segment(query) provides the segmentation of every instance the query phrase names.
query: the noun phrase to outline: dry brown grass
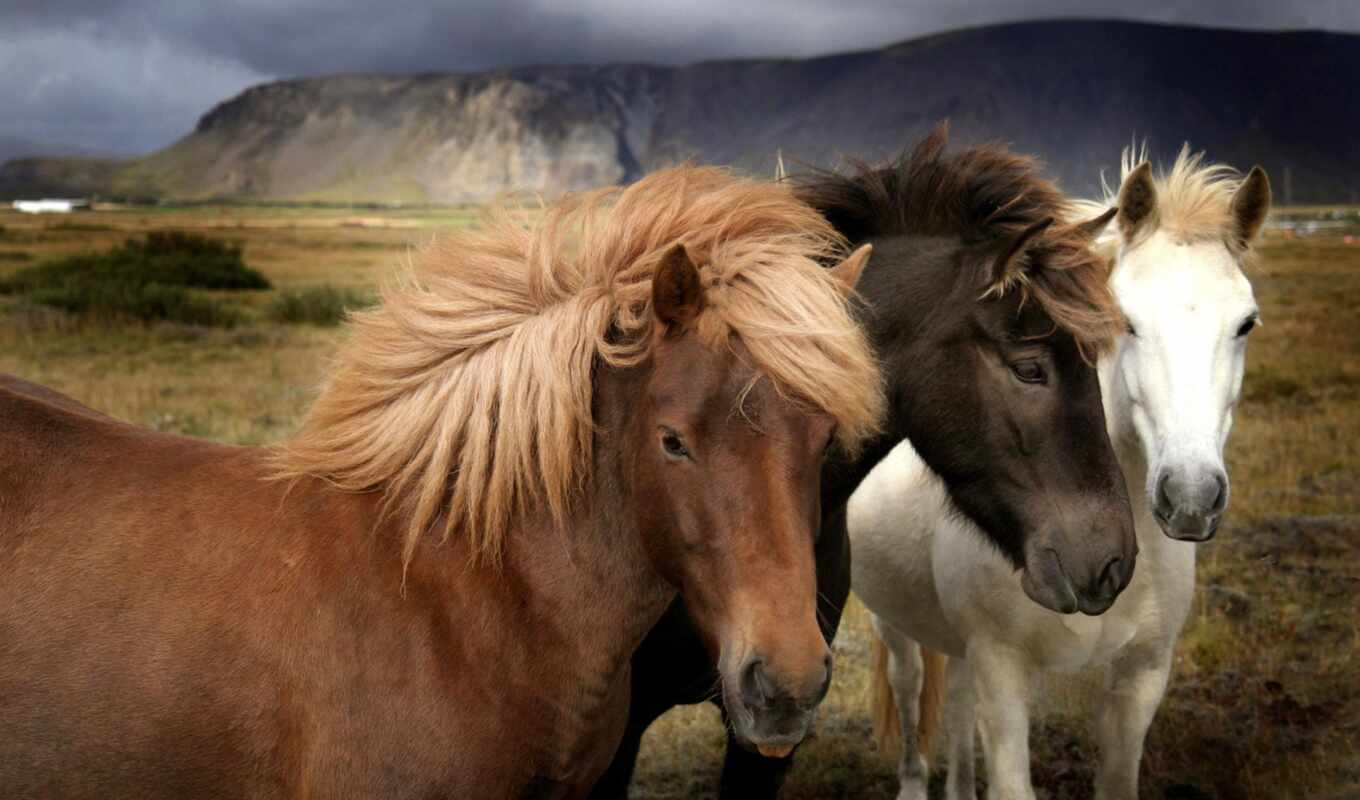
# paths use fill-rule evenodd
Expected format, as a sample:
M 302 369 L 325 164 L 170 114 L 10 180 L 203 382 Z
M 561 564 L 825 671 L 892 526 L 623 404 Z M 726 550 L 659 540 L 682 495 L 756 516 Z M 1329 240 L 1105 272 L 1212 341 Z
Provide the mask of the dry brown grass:
M 291 431 L 320 379 L 339 334 L 297 326 L 260 325 L 229 331 L 170 326 L 118 325 L 80 322 L 43 309 L 24 308 L 12 301 L 0 311 L 0 368 L 58 389 L 114 416 L 164 430 L 240 443 L 261 443 Z M 393 215 L 361 226 L 353 215 L 335 211 L 300 212 L 292 210 L 229 207 L 176 210 L 137 210 L 42 217 L 0 212 L 0 253 L 25 252 L 31 259 L 23 262 L 0 259 L 0 275 L 58 255 L 108 248 L 135 234 L 162 229 L 204 231 L 243 243 L 248 264 L 264 271 L 281 288 L 326 284 L 348 287 L 372 287 L 376 277 L 431 234 L 433 224 L 465 225 L 471 216 L 461 210 L 422 215 Z M 233 301 L 263 307 L 269 300 L 267 293 L 233 293 Z
M 1228 456 L 1234 489 L 1229 520 L 1215 542 L 1202 549 L 1199 592 L 1191 623 L 1180 645 L 1170 692 L 1151 732 L 1144 768 L 1144 796 L 1178 798 L 1342 798 L 1360 790 L 1360 437 L 1360 246 L 1345 244 L 1342 229 L 1292 241 L 1271 233 L 1254 281 L 1266 326 L 1252 336 L 1244 394 Z M 0 369 L 52 386 L 115 416 L 172 431 L 240 443 L 268 442 L 294 429 L 342 333 L 332 329 L 259 323 L 230 331 L 159 326 L 83 324 L 47 312 L 0 307 Z M 467 212 L 420 214 L 222 208 L 146 212 L 135 210 L 38 219 L 0 212 L 0 273 L 52 255 L 101 248 L 151 228 L 210 229 L 244 243 L 246 260 L 282 288 L 323 284 L 369 289 L 437 224 L 467 224 Z M 836 645 L 837 679 L 821 715 L 819 736 L 802 748 L 786 798 L 894 796 L 893 767 L 872 750 L 864 705 L 867 652 L 864 609 L 852 603 Z M 634 796 L 645 799 L 713 796 L 724 740 L 713 708 L 677 709 L 654 726 L 644 745 Z M 1033 732 L 1034 776 L 1042 797 L 1089 797 L 1094 756 L 1079 699 L 1064 692 Z
M 471 209 L 449 209 L 385 212 L 243 206 L 208 206 L 189 208 L 150 209 L 142 208 L 35 217 L 0 209 L 0 274 L 49 257 L 110 247 L 133 235 L 150 230 L 171 229 L 205 233 L 243 243 L 250 265 L 262 270 L 281 288 L 322 283 L 343 286 L 368 286 L 410 246 L 425 243 L 439 226 L 467 226 L 476 218 Z M 22 253 L 30 257 L 25 261 L 7 259 L 5 253 Z

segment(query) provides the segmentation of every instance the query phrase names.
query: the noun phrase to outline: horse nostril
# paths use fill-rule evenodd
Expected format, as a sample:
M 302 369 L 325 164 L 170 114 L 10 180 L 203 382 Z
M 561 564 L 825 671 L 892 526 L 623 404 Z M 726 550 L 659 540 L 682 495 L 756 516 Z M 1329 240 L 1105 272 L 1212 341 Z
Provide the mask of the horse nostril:
M 1123 557 L 1116 555 L 1102 568 L 1097 584 L 1097 588 L 1111 594 L 1117 593 L 1121 585 L 1121 578 L 1119 567 Z
M 1170 477 L 1168 473 L 1163 472 L 1158 479 L 1156 493 L 1157 509 L 1168 515 L 1173 508 L 1167 489 Z
M 825 697 L 829 690 L 831 684 L 833 667 L 833 657 L 829 651 L 824 658 L 823 665 L 824 671 L 821 684 L 814 696 L 818 702 Z
M 1220 514 L 1225 510 L 1227 501 L 1227 483 L 1226 476 L 1221 472 L 1214 475 L 1217 487 L 1217 493 L 1211 507 L 1211 514 Z
M 1025 568 L 1021 578 L 1022 589 L 1029 598 L 1041 606 L 1061 614 L 1070 614 L 1080 610 L 1076 587 L 1063 569 L 1054 549 L 1050 547 L 1042 547 L 1027 555 Z
M 743 697 L 750 706 L 765 706 L 773 695 L 773 688 L 768 677 L 765 673 L 762 660 L 754 659 L 747 665 L 743 671 L 740 684 Z

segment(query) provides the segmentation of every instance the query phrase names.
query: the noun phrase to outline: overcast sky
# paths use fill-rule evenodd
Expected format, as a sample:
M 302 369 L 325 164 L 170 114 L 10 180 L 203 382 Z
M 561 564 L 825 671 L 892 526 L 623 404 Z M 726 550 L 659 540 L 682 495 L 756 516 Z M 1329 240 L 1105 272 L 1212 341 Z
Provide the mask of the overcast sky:
M 0 135 L 129 154 L 161 148 L 189 131 L 204 111 L 250 85 L 272 79 L 346 71 L 448 71 L 537 63 L 643 61 L 676 64 L 716 58 L 816 54 L 867 48 L 956 27 L 1051 17 L 1107 17 L 1243 28 L 1360 31 L 1360 0 L 895 0 L 462 0 L 440 8 L 399 0 L 237 0 L 202 3 L 173 0 L 0 0 Z

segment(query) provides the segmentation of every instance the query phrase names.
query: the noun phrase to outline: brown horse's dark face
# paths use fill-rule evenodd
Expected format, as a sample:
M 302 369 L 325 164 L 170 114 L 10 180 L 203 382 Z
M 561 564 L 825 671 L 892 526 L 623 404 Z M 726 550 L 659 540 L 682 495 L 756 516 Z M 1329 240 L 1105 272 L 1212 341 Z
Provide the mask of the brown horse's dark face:
M 904 426 L 896 434 L 908 439 L 945 482 L 954 503 L 975 521 L 1023 572 L 1022 583 L 1028 596 L 1056 612 L 1098 614 L 1108 608 L 1132 576 L 1137 549 L 1124 481 L 1107 434 L 1096 368 L 1083 358 L 1072 336 L 1058 328 L 1036 301 L 1022 304 L 1019 290 L 984 299 L 976 275 L 989 275 L 998 254 L 991 249 L 959 247 L 957 241 L 902 241 L 877 243 L 875 262 L 910 258 L 912 269 L 869 268 L 859 288 L 878 309 L 869 321 L 875 343 L 885 355 L 892 419 Z
M 629 487 L 650 558 L 658 572 L 680 592 L 721 672 L 726 707 L 738 738 L 768 754 L 785 754 L 803 739 L 830 681 L 831 654 L 816 622 L 813 547 L 819 520 L 819 479 L 823 456 L 834 434 L 832 420 L 786 398 L 746 366 L 741 346 L 716 350 L 704 346 L 688 324 L 702 307 L 702 290 L 657 277 L 656 308 L 659 324 L 652 366 L 623 439 Z M 694 269 L 685 262 L 676 270 Z
M 954 484 L 954 501 L 995 525 L 1008 525 L 1026 533 L 1020 546 L 1025 571 L 1021 583 L 1031 599 L 1055 611 L 1099 614 L 1109 607 L 1131 578 L 1137 551 L 1124 482 L 1107 437 L 1097 371 L 1084 360 L 1070 334 L 1052 334 L 1053 324 L 1032 302 L 1021 310 L 1014 300 L 974 304 L 969 321 L 974 340 L 963 361 L 954 368 L 970 370 L 977 397 L 974 413 L 992 458 L 976 466 L 975 479 Z

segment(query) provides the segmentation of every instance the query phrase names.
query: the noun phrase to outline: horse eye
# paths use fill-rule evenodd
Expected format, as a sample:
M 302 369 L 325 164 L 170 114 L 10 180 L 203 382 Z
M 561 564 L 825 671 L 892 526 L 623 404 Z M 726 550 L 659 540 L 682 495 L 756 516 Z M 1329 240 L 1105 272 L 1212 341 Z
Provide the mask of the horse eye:
M 1250 317 L 1243 322 L 1236 333 L 1236 337 L 1240 338 L 1245 336 L 1251 332 L 1255 328 L 1258 321 L 1256 317 Z
M 670 429 L 662 429 L 661 444 L 663 450 L 667 456 L 673 459 L 682 459 L 689 458 L 690 453 L 683 441 L 677 433 Z
M 1045 382 L 1045 373 L 1039 362 L 1032 361 L 1023 361 L 1013 365 L 1012 369 L 1017 378 L 1027 383 L 1041 384 Z
M 1136 329 L 1132 323 L 1127 323 L 1126 328 L 1127 333 L 1132 337 L 1137 338 L 1138 334 Z

